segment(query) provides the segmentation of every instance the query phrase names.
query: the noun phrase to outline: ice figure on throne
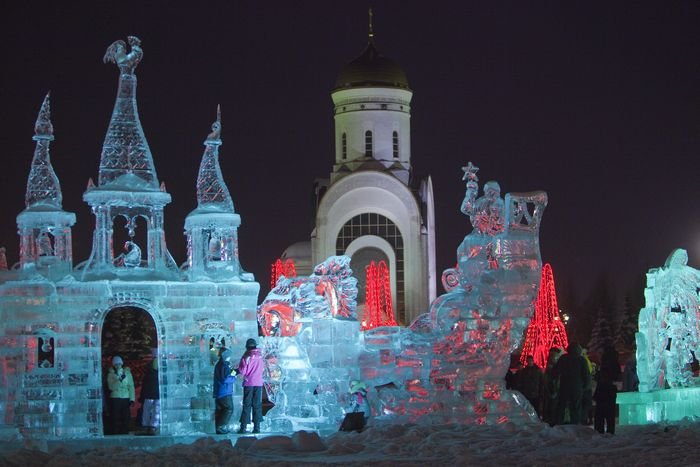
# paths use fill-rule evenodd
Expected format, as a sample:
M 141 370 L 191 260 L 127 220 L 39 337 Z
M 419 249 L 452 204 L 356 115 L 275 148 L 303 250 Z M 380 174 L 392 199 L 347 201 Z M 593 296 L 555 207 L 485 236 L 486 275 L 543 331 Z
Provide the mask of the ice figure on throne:
M 500 196 L 500 187 L 498 183 L 494 181 L 487 182 L 484 187 L 484 195 L 476 200 L 478 192 L 478 180 L 476 173 L 479 169 L 470 162 L 462 169 L 464 172 L 463 180 L 467 180 L 465 197 L 462 204 L 461 209 L 462 213 L 469 216 L 471 224 L 477 233 L 493 236 L 503 232 L 505 219 L 505 205 L 503 200 Z
M 476 172 L 480 169 L 469 162 L 467 166 L 462 168 L 464 174 L 462 179 L 467 181 L 465 196 L 461 206 L 461 212 L 468 216 L 474 230 L 467 235 L 458 249 L 458 261 L 463 273 L 460 278 L 462 285 L 470 292 L 474 284 L 473 280 L 483 272 L 497 270 L 499 266 L 497 255 L 496 237 L 505 232 L 505 204 L 501 196 L 500 185 L 494 181 L 490 181 L 485 184 L 483 196 L 477 198 L 479 187 Z

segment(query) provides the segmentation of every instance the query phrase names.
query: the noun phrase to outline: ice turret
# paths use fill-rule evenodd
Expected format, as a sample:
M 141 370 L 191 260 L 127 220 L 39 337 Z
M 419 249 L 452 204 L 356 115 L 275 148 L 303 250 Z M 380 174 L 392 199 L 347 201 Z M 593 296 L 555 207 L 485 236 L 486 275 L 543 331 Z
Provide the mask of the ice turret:
M 50 101 L 48 93 L 42 104 L 35 126 L 35 134 L 32 139 L 37 142 L 29 174 L 25 199 L 26 209 L 17 216 L 17 222 L 20 239 L 20 265 L 22 270 L 27 271 L 35 270 L 48 277 L 59 278 L 69 273 L 72 267 L 72 254 L 71 227 L 76 221 L 75 214 L 62 211 L 62 195 L 59 181 L 52 167 L 49 154 L 49 144 L 54 139 L 52 124 L 50 118 Z
M 217 108 L 217 119 L 212 125 L 212 131 L 204 142 L 205 149 L 200 166 L 197 182 L 197 195 L 198 207 L 187 216 L 185 226 L 188 244 L 188 254 L 187 275 L 190 280 L 229 280 L 235 276 L 245 280 L 253 280 L 252 275 L 243 272 L 239 263 L 237 230 L 240 223 L 240 216 L 235 212 L 232 200 L 223 178 L 218 158 L 219 147 L 222 143 L 221 138 L 221 119 L 220 108 Z
M 116 63 L 120 71 L 118 91 L 114 108 L 103 146 L 97 186 L 89 186 L 83 198 L 91 206 L 96 218 L 92 255 L 83 269 L 83 279 L 113 278 L 130 279 L 174 279 L 178 277 L 177 267 L 167 249 L 164 232 L 164 206 L 171 202 L 171 197 L 158 182 L 150 150 L 138 116 L 136 97 L 136 77 L 134 72 L 143 55 L 139 39 L 129 35 L 130 53 L 123 41 L 116 41 L 107 50 L 103 61 Z M 113 229 L 118 218 L 124 225 L 124 231 Z M 137 234 L 138 228 L 146 229 L 145 234 Z M 140 257 L 143 250 L 145 257 Z

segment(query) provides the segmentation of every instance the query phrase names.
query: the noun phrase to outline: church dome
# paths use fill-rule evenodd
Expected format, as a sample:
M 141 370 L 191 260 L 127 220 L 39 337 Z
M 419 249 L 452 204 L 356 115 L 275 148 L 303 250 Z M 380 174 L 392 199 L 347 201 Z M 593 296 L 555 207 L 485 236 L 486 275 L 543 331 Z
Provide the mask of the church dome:
M 335 90 L 346 89 L 357 87 L 388 87 L 405 89 L 409 88 L 407 79 L 405 73 L 395 62 L 388 58 L 383 56 L 376 48 L 373 40 L 371 40 L 363 53 L 357 58 L 344 67 L 338 75 L 335 86 Z

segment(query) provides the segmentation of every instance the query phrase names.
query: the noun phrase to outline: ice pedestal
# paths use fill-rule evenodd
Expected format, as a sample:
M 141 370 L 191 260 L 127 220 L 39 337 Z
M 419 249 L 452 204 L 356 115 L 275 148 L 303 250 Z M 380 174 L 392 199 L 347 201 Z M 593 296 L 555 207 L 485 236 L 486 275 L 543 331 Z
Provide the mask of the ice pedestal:
M 700 387 L 683 388 L 659 390 L 650 392 L 625 392 L 617 394 L 617 403 L 619 407 L 619 425 L 640 425 L 656 423 L 667 421 L 678 421 L 686 418 L 700 418 Z

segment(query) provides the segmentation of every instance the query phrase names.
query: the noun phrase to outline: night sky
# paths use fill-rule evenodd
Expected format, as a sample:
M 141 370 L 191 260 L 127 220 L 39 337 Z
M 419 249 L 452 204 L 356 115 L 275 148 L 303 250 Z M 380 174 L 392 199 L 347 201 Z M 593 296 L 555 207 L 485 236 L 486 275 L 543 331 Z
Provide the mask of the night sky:
M 81 198 L 90 177 L 96 180 L 102 144 L 113 106 L 119 74 L 115 65 L 101 63 L 105 50 L 113 41 L 135 35 L 141 38 L 145 57 L 137 68 L 139 113 L 159 177 L 174 200 L 165 210 L 168 247 L 178 263 L 185 262 L 184 218 L 196 205 L 195 184 L 204 141 L 220 103 L 222 107 L 221 167 L 240 217 L 240 254 L 243 267 L 253 273 L 266 294 L 270 264 L 293 242 L 310 239 L 312 184 L 316 177 L 328 177 L 334 161 L 332 104 L 330 94 L 339 70 L 363 51 L 367 41 L 367 9 L 373 6 L 376 47 L 404 68 L 412 91 L 412 163 L 415 177 L 432 176 L 436 195 L 437 273 L 455 264 L 455 249 L 472 227 L 459 209 L 464 193 L 461 167 L 471 160 L 480 167 L 480 181 L 498 180 L 504 192 L 546 190 L 550 198 L 540 233 L 542 260 L 552 264 L 557 282 L 584 296 L 600 276 L 605 274 L 620 294 L 646 269 L 661 265 L 674 247 L 687 248 L 691 265 L 700 269 L 700 213 L 698 202 L 700 139 L 700 2 L 531 2 L 476 2 L 360 1 L 202 2 L 196 6 L 183 6 L 184 2 L 8 2 L 0 18 L 1 102 L 0 148 L 4 162 L 0 178 L 0 194 L 3 200 L 0 244 L 6 245 L 10 265 L 19 259 L 15 217 L 23 209 L 26 180 L 34 148 L 33 127 L 43 96 L 50 89 L 55 140 L 51 147 L 52 162 L 62 185 L 64 210 L 77 213 L 78 222 L 73 228 L 75 264 L 89 257 L 94 218 Z

